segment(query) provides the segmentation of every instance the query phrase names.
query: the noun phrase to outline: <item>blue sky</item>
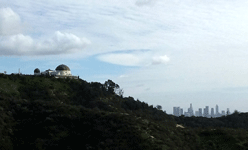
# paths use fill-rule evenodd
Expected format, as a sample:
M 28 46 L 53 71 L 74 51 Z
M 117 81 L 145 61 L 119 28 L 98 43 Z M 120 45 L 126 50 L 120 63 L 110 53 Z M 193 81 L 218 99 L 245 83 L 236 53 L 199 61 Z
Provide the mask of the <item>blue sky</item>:
M 248 50 L 248 19 L 247 2 L 243 0 L 236 2 L 229 0 L 210 1 L 204 0 L 198 1 L 186 0 L 182 1 L 160 0 L 101 0 L 79 1 L 73 0 L 54 1 L 8 0 L 0 3 L 0 72 L 15 73 L 20 69 L 23 74 L 33 74 L 33 70 L 37 67 L 41 70 L 54 69 L 61 64 L 65 64 L 70 67 L 72 74 L 77 75 L 89 82 L 104 82 L 109 79 L 120 85 L 124 92 L 124 96 L 130 96 L 155 106 L 160 104 L 167 113 L 172 113 L 173 106 L 179 106 L 186 110 L 192 102 L 194 110 L 207 106 L 211 108 L 218 104 L 221 111 L 229 108 L 232 113 L 235 109 L 247 113 L 248 91 Z

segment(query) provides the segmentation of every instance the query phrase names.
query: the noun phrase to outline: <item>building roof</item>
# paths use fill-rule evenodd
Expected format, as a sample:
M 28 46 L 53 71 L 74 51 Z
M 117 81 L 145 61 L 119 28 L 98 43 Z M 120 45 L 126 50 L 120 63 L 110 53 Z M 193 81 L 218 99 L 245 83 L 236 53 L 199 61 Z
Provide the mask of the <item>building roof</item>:
M 34 73 L 40 73 L 40 71 L 37 67 L 34 71 Z
M 57 71 L 70 71 L 70 68 L 67 66 L 63 64 L 62 64 L 56 67 L 58 68 L 54 69 Z

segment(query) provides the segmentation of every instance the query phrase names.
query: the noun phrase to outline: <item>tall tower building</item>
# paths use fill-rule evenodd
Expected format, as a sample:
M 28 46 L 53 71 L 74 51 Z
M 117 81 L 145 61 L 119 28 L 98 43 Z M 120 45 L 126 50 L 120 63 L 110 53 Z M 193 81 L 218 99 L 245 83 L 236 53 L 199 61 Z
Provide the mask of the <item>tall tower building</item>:
M 216 115 L 220 114 L 219 113 L 219 108 L 217 104 L 216 105 Z
M 180 111 L 180 107 L 177 107 L 177 114 L 175 115 L 179 116 L 180 112 L 178 111 Z
M 195 111 L 195 116 L 198 117 L 199 115 L 199 111 Z
M 206 108 L 204 108 L 203 115 L 203 117 L 206 117 Z
M 199 116 L 202 117 L 202 108 L 199 108 Z
M 190 104 L 190 108 L 188 108 L 188 112 L 190 115 L 191 116 L 195 115 L 194 114 L 192 104 Z
M 175 116 L 179 116 L 180 114 L 179 110 L 180 112 L 180 107 L 173 107 L 173 115 Z
M 226 111 L 227 115 L 230 115 L 230 112 L 228 107 L 227 109 L 227 113 Z
M 190 117 L 190 114 L 188 112 L 184 112 L 184 116 L 186 117 Z
M 181 108 L 180 111 L 180 116 L 183 115 L 183 108 Z
M 188 115 L 191 116 L 191 110 L 192 109 L 188 108 Z
M 225 111 L 223 110 L 221 115 L 224 115 L 225 117 Z
M 193 116 L 194 115 L 193 106 L 192 108 L 192 103 L 190 104 L 192 115 Z
M 214 117 L 214 108 L 211 108 L 211 117 Z
M 203 117 L 209 117 L 209 106 L 207 106 L 204 108 L 204 112 Z
M 173 115 L 176 116 L 176 113 L 177 107 L 173 107 Z
M 206 117 L 209 117 L 209 106 L 206 106 Z

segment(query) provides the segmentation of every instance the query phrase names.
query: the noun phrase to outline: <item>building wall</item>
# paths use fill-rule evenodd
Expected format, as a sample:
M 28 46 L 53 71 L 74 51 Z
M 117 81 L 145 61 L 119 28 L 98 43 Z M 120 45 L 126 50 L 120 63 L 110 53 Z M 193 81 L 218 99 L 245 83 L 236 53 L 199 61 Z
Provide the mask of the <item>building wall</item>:
M 55 76 L 55 78 L 66 78 L 75 79 L 79 79 L 79 76 Z
M 71 71 L 56 71 L 56 75 L 63 75 L 61 76 L 71 75 Z
M 34 73 L 34 75 L 51 75 L 56 77 L 54 78 L 68 78 L 75 79 L 79 79 L 79 76 L 72 76 L 71 71 L 63 71 L 65 70 L 61 71 L 51 70 L 50 69 L 43 72 L 39 73 Z

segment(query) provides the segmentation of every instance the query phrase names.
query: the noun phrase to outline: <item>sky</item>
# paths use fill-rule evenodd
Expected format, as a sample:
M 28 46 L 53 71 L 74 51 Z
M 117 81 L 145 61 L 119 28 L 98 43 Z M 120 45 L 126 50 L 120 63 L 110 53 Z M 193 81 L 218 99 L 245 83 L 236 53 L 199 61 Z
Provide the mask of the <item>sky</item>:
M 38 0 L 34 1 L 28 0 L 9 0 L 0 2 L 0 72 L 17 73 L 19 68 L 23 74 L 33 74 L 36 67 L 43 71 L 49 69 L 54 70 L 59 64 L 65 64 L 70 68 L 73 75 L 78 75 L 81 79 L 91 82 L 98 82 L 103 83 L 109 79 L 118 84 L 123 90 L 126 97 L 130 96 L 154 106 L 159 105 L 170 115 L 173 111 L 173 107 L 180 107 L 187 111 L 191 102 L 194 111 L 207 106 L 211 109 L 218 105 L 220 111 L 229 108 L 232 113 L 235 109 L 241 112 L 248 112 L 248 24 L 248 2 L 244 0 L 235 1 L 229 0 L 201 0 L 197 1 L 189 0 L 88 0 L 81 1 L 75 0 L 50 1 Z

